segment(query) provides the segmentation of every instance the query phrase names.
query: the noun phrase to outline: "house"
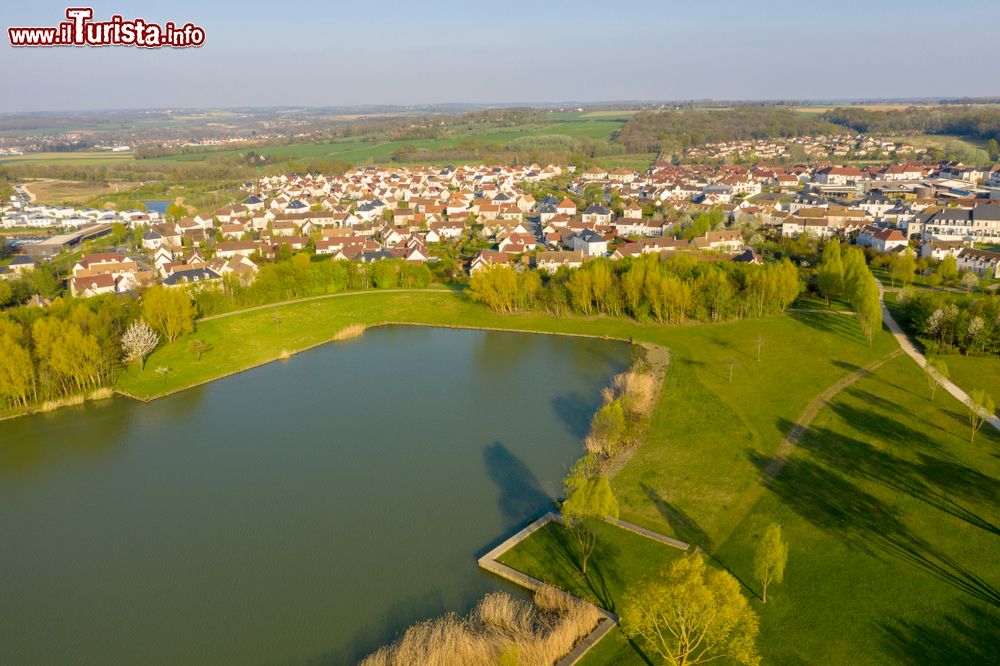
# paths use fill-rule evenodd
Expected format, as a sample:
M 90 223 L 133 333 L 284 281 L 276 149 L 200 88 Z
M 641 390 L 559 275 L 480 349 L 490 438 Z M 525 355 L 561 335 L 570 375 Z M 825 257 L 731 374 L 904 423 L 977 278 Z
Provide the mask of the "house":
M 692 239 L 691 244 L 699 249 L 723 252 L 729 252 L 733 253 L 740 252 L 744 249 L 744 245 L 742 234 L 739 230 L 719 230 L 715 231 L 709 231 L 703 236 Z
M 960 240 L 944 240 L 930 239 L 922 242 L 920 246 L 920 256 L 927 258 L 932 258 L 938 260 L 942 260 L 948 255 L 956 257 L 966 246 L 965 242 Z
M 587 229 L 573 236 L 571 241 L 573 250 L 581 253 L 586 257 L 603 256 L 607 254 L 608 249 L 606 240 L 599 234 L 594 231 Z
M 881 228 L 870 225 L 866 225 L 858 232 L 855 243 L 859 246 L 870 247 L 881 253 L 888 252 L 899 247 L 906 247 L 908 244 L 908 240 L 900 231 L 890 228 Z
M 763 264 L 763 260 L 760 254 L 759 254 L 752 249 L 748 249 L 730 259 L 734 262 L 758 265 Z
M 556 272 L 560 267 L 578 268 L 583 265 L 584 257 L 583 253 L 578 251 L 543 251 L 537 253 L 534 258 L 536 269 L 552 274 Z
M 566 197 L 556 206 L 556 213 L 566 215 L 571 217 L 576 215 L 577 209 L 576 205 L 572 200 Z
M 216 256 L 220 256 L 226 258 L 231 258 L 238 255 L 248 257 L 259 252 L 260 246 L 256 241 L 230 241 L 226 242 L 219 242 L 216 246 Z
M 221 280 L 221 275 L 213 270 L 206 267 L 207 268 L 196 268 L 178 271 L 174 272 L 162 281 L 163 286 L 168 287 L 185 287 L 209 284 L 209 285 L 216 284 Z
M 624 209 L 623 217 L 628 220 L 641 220 L 643 215 L 642 207 L 633 201 Z
M 13 279 L 23 277 L 24 273 L 34 270 L 36 266 L 35 262 L 31 257 L 24 255 L 16 255 L 8 266 L 8 269 Z
M 593 224 L 610 224 L 612 219 L 612 212 L 607 208 L 603 206 L 594 204 L 586 208 L 583 213 L 581 218 L 584 223 Z
M 70 278 L 70 284 L 71 292 L 74 296 L 82 298 L 87 298 L 100 295 L 117 293 L 119 280 L 112 274 L 108 273 L 85 276 L 75 277 Z
M 510 257 L 505 253 L 486 250 L 482 250 L 474 257 L 470 263 L 469 274 L 472 275 L 488 267 L 498 265 L 510 265 Z
M 993 278 L 1000 278 L 1000 252 L 986 251 L 969 248 L 965 248 L 957 255 L 957 264 L 959 269 L 965 271 L 970 271 L 978 275 Z

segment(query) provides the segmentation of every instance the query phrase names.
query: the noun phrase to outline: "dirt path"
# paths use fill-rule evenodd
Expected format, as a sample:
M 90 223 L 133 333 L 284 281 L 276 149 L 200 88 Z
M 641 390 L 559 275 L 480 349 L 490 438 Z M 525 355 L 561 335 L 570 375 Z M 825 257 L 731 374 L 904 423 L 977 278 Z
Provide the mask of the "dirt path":
M 869 375 L 880 366 L 899 355 L 903 351 L 898 349 L 888 355 L 862 368 L 856 370 L 829 387 L 809 404 L 786 435 L 768 464 L 763 471 L 763 476 L 767 479 L 776 477 L 780 472 L 794 448 L 799 443 L 811 424 L 822 408 L 826 406 L 836 395 L 862 378 Z

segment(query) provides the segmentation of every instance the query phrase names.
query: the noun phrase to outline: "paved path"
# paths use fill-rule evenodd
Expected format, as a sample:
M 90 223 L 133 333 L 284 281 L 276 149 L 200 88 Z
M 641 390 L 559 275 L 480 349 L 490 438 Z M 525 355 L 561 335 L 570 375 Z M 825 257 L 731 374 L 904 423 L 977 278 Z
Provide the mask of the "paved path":
M 222 313 L 201 318 L 197 322 L 204 322 L 253 312 L 260 311 L 301 303 L 328 299 L 332 298 L 356 296 L 370 294 L 428 292 L 435 293 L 454 293 L 448 288 L 411 288 L 409 289 L 372 289 L 359 291 L 341 292 L 288 300 Z
M 896 339 L 902 350 L 916 362 L 921 368 L 925 368 L 927 364 L 926 358 L 920 353 L 894 318 L 885 303 L 884 298 L 885 287 L 877 280 L 876 281 L 879 291 L 883 320 L 886 326 Z M 968 394 L 948 379 L 941 376 L 931 368 L 930 372 L 945 390 L 965 405 L 969 402 Z M 1000 431 L 1000 418 L 992 414 L 984 414 L 985 420 L 995 429 Z

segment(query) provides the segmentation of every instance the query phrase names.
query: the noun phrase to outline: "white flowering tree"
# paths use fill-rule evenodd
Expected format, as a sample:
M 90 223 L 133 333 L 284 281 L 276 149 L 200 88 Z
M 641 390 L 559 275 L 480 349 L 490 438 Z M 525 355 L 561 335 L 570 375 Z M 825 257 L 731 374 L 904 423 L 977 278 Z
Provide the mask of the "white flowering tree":
M 129 325 L 122 337 L 122 347 L 124 354 L 124 359 L 127 363 L 138 362 L 140 367 L 140 373 L 143 369 L 145 358 L 159 345 L 159 335 L 143 319 L 137 319 Z

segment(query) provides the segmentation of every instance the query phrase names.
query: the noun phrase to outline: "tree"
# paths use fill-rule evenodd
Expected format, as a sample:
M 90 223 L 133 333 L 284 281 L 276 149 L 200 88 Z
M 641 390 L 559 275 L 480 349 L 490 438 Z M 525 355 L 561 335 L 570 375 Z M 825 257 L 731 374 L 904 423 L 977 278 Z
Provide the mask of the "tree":
M 145 292 L 142 299 L 142 307 L 143 317 L 152 327 L 163 335 L 171 343 L 181 335 L 193 331 L 196 308 L 188 294 L 184 289 L 155 286 Z
M 962 273 L 960 282 L 961 286 L 968 291 L 972 291 L 979 283 L 979 277 L 974 273 L 970 271 Z
M 282 322 L 283 316 L 278 312 L 273 312 L 270 317 L 270 319 L 275 328 L 275 332 L 278 333 L 280 325 Z
M 0 280 L 0 308 L 4 307 L 12 301 L 14 297 L 14 289 L 8 281 L 4 280 Z
M 763 347 L 765 343 L 765 339 L 762 333 L 757 336 L 756 342 L 756 361 L 759 362 L 761 361 L 761 352 Z
M 727 359 L 726 363 L 728 367 L 728 383 L 732 384 L 734 370 L 737 364 L 737 359 L 731 357 Z
M 16 406 L 25 406 L 34 399 L 36 390 L 34 365 L 27 349 L 11 336 L 3 333 L 0 328 L 0 398 L 5 398 L 9 404 Z
M 882 312 L 877 288 L 872 281 L 868 286 L 862 289 L 855 306 L 861 328 L 870 347 L 874 336 L 881 326 Z
M 621 613 L 621 628 L 628 636 L 639 640 L 647 651 L 659 656 L 664 662 L 677 666 L 688 666 L 723 659 L 730 662 L 754 666 L 761 662 L 755 645 L 759 629 L 757 617 L 740 591 L 740 585 L 732 575 L 722 571 L 709 572 L 700 554 L 679 559 L 654 578 L 629 589 L 625 595 Z
M 940 278 L 942 282 L 950 282 L 956 279 L 958 275 L 957 260 L 955 256 L 949 254 L 944 257 L 938 267 L 936 273 Z
M 902 252 L 891 259 L 890 266 L 890 277 L 894 285 L 897 280 L 904 286 L 908 285 L 914 281 L 917 266 L 915 257 L 910 249 L 906 248 Z
M 162 380 L 165 385 L 167 376 L 171 371 L 169 367 L 163 366 L 158 366 L 154 371 Z
M 596 412 L 592 420 L 590 436 L 598 444 L 597 448 L 603 453 L 608 456 L 614 455 L 618 450 L 625 439 L 626 431 L 625 414 L 620 400 L 611 400 Z
M 195 339 L 190 342 L 188 348 L 191 353 L 195 355 L 198 362 L 200 362 L 202 355 L 212 350 L 213 346 L 209 343 L 200 339 Z
M 1000 157 L 1000 146 L 998 143 L 996 138 L 989 138 L 984 145 L 984 149 L 989 157 L 990 160 L 995 161 Z
M 782 582 L 788 555 L 788 546 L 783 540 L 780 524 L 773 523 L 767 529 L 757 548 L 754 564 L 755 577 L 762 586 L 762 602 L 767 603 L 767 591 L 770 584 Z
M 122 336 L 121 343 L 126 364 L 138 361 L 141 373 L 143 369 L 145 358 L 154 350 L 159 343 L 159 335 L 143 319 L 137 319 L 131 323 Z
M 982 426 L 985 420 L 993 416 L 995 407 L 992 397 L 987 394 L 981 389 L 971 391 L 966 404 L 969 411 L 969 418 L 971 430 L 970 437 L 970 443 L 974 443 L 976 434 Z
M 940 379 L 948 379 L 950 375 L 947 365 L 943 359 L 938 358 L 936 359 L 928 359 L 924 369 L 929 388 L 930 400 L 933 401 L 937 389 L 940 384 Z
M 567 480 L 567 498 L 563 503 L 561 509 L 563 517 L 578 542 L 582 574 L 586 578 L 588 561 L 596 546 L 597 538 L 595 525 L 606 518 L 618 518 L 619 507 L 607 477 L 602 474 L 591 474 L 587 468 L 588 462 L 586 458 L 575 466 Z
M 845 277 L 844 266 L 841 256 L 839 241 L 832 239 L 824 248 L 821 265 L 818 270 L 817 277 L 818 288 L 829 304 L 832 297 L 839 296 L 843 290 Z

